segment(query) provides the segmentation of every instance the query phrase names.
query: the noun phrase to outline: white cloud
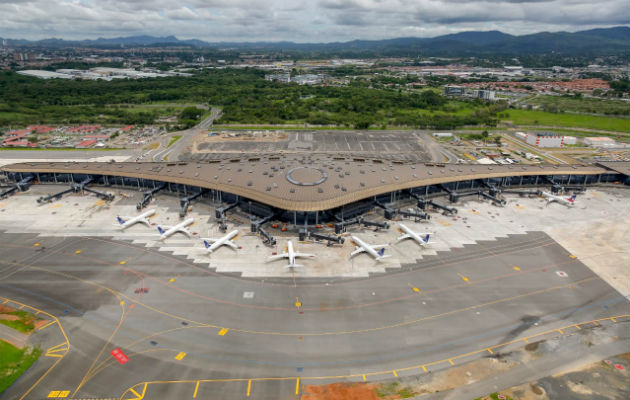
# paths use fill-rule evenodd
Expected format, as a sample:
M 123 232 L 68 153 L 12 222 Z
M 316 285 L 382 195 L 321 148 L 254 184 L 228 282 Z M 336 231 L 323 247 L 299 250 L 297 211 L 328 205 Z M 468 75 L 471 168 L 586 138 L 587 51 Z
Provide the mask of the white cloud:
M 486 30 L 495 29 L 514 34 L 523 34 L 541 31 L 578 30 L 601 26 L 627 25 L 630 18 L 630 7 L 627 0 L 333 0 L 186 0 L 179 2 L 168 0 L 0 0 L 0 37 L 36 39 L 54 36 L 75 39 L 144 34 L 160 36 L 174 35 L 180 38 L 196 38 L 211 41 L 240 41 L 289 40 L 299 42 L 314 42 L 390 38 L 404 36 L 433 36 L 467 30 Z

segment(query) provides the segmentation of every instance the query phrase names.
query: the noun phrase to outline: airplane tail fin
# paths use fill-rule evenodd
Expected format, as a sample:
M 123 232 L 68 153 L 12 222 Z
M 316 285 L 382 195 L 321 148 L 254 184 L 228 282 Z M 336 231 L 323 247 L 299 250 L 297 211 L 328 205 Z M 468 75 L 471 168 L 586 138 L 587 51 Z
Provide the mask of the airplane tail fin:
M 384 246 L 383 248 L 380 249 L 377 253 L 379 256 L 380 257 L 382 258 L 384 254 L 385 250 Z
M 117 221 L 118 221 L 120 225 L 122 225 L 126 222 L 119 216 L 117 216 Z
M 424 237 L 424 242 L 427 243 L 429 242 L 430 234 L 426 234 L 425 239 Z
M 166 233 L 165 232 L 159 225 L 157 228 L 159 233 L 162 234 Z
M 209 241 L 204 240 L 203 242 L 206 249 L 210 248 L 211 245 L 207 242 Z
M 574 202 L 575 198 L 576 200 L 577 195 L 575 194 L 573 194 L 569 199 L 570 202 Z

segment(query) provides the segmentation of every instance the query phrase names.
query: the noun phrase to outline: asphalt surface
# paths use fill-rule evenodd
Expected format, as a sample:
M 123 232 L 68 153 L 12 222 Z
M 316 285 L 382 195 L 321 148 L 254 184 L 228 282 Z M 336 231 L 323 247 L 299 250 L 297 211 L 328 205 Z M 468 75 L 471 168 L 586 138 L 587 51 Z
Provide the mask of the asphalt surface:
M 320 153 L 385 158 L 417 162 L 426 161 L 446 161 L 439 145 L 429 137 L 429 133 L 425 131 L 398 130 L 376 131 L 335 130 L 293 131 L 287 130 L 288 137 L 284 140 L 273 141 L 249 140 L 227 140 L 203 143 L 198 146 L 199 153 L 184 156 L 191 159 L 201 160 L 248 155 L 287 153 Z
M 407 264 L 403 270 L 363 279 L 316 281 L 304 279 L 267 282 L 220 274 L 177 257 L 130 243 L 99 238 L 52 238 L 23 234 L 0 235 L 0 292 L 3 297 L 24 303 L 59 317 L 71 347 L 63 358 L 45 356 L 0 398 L 19 398 L 31 388 L 27 398 L 46 398 L 52 390 L 70 390 L 70 398 L 138 398 L 130 388 L 150 399 L 192 398 L 196 387 L 198 398 L 228 399 L 245 397 L 249 386 L 250 399 L 298 399 L 301 384 L 349 379 L 361 381 L 364 373 L 372 380 L 391 378 L 397 369 L 448 359 L 455 356 L 569 324 L 627 313 L 628 301 L 542 232 L 482 243 L 424 258 L 421 262 Z M 56 324 L 41 330 L 31 339 L 47 350 L 63 342 Z M 118 346 L 131 360 L 122 366 L 108 353 Z M 41 381 L 37 380 L 55 360 L 59 362 Z M 400 372 L 400 376 L 422 373 L 421 368 Z M 147 294 L 134 293 L 140 287 L 150 288 Z M 174 358 L 181 352 L 187 353 L 181 361 Z M 566 271 L 567 277 L 558 276 L 557 270 Z M 446 362 L 431 368 L 448 368 Z M 174 381 L 167 383 L 142 384 L 156 381 Z

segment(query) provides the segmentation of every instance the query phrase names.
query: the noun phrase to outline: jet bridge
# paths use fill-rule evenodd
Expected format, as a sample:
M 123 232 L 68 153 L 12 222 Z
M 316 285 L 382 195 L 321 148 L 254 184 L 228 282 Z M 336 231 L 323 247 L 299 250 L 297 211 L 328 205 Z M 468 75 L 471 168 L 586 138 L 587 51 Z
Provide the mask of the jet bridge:
M 195 194 L 182 198 L 180 198 L 180 212 L 179 214 L 181 218 L 185 217 L 186 216 L 191 202 L 195 200 L 201 196 L 205 193 L 205 190 L 202 189 L 202 190 Z
M 4 198 L 10 195 L 19 190 L 20 191 L 25 191 L 28 189 L 29 185 L 33 179 L 33 176 L 29 176 L 25 178 L 24 178 L 12 185 L 8 187 L 8 189 L 0 193 L 0 199 Z
M 147 206 L 150 202 L 155 194 L 160 191 L 166 188 L 167 184 L 166 183 L 162 183 L 162 184 L 148 191 L 144 192 L 143 197 L 141 201 L 137 203 L 137 207 L 136 205 L 137 210 L 140 210 Z

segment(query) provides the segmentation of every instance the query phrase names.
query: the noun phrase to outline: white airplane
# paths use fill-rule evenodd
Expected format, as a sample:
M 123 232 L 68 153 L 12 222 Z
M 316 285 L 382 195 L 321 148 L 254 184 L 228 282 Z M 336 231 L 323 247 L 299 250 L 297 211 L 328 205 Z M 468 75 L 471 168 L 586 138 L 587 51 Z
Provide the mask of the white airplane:
M 557 202 L 564 205 L 568 206 L 572 206 L 575 204 L 574 202 L 577 196 L 578 195 L 574 194 L 570 197 L 565 197 L 559 196 L 543 191 L 542 190 L 541 194 L 547 201 L 547 205 L 552 202 Z
M 144 213 L 135 217 L 122 216 L 117 216 L 117 220 L 121 229 L 125 229 L 132 225 L 138 223 L 142 223 L 150 226 L 149 218 L 155 214 L 157 210 L 149 210 Z
M 404 224 L 400 223 L 398 225 L 400 229 L 405 233 L 398 237 L 397 241 L 401 241 L 407 239 L 412 239 L 425 248 L 429 243 L 430 244 L 434 242 L 429 242 L 429 238 L 431 233 L 426 232 L 422 233 L 418 232 L 414 232 Z M 420 235 L 426 235 L 423 237 Z
M 287 251 L 281 254 L 269 257 L 267 260 L 268 262 L 284 258 L 289 258 L 289 263 L 284 268 L 304 267 L 303 266 L 295 263 L 295 259 L 298 257 L 316 257 L 311 254 L 295 252 L 291 241 L 288 240 Z
M 181 232 L 190 238 L 192 234 L 186 227 L 190 225 L 194 222 L 194 218 L 189 218 L 176 225 L 171 227 L 167 226 L 162 227 L 158 226 L 158 230 L 161 235 L 159 240 L 164 240 L 172 235 L 177 232 Z
M 222 237 L 217 239 L 211 238 L 202 238 L 206 249 L 209 254 L 223 245 L 226 245 L 237 251 L 238 247 L 235 245 L 232 240 L 239 232 L 238 230 L 235 230 Z
M 377 245 L 370 245 L 366 243 L 362 240 L 355 236 L 351 236 L 352 241 L 356 244 L 355 249 L 350 255 L 350 258 L 360 253 L 365 252 L 372 256 L 376 261 L 380 261 L 385 258 L 392 256 L 388 255 L 384 255 L 385 247 L 389 246 L 389 244 Z M 380 247 L 380 250 L 375 250 Z

